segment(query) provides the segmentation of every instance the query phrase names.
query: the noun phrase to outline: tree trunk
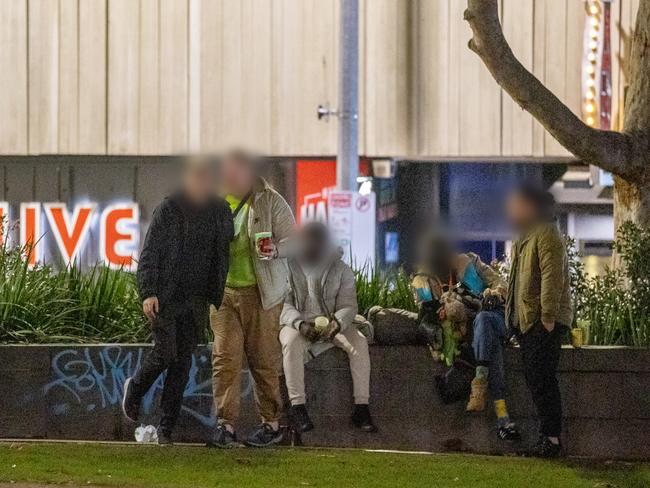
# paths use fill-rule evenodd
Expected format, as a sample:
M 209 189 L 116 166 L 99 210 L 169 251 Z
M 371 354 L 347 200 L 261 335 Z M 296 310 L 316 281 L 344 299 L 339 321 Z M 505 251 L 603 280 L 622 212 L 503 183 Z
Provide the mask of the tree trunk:
M 631 221 L 644 226 L 650 226 L 650 184 L 647 179 L 637 182 L 631 182 L 619 177 L 615 177 L 614 194 L 614 224 L 616 229 L 625 221 Z
M 530 113 L 567 149 L 584 162 L 597 166 L 615 175 L 614 205 L 615 226 L 629 220 L 644 225 L 650 225 L 650 0 L 640 0 L 629 63 L 629 82 L 624 109 L 624 130 L 620 132 L 593 129 L 585 124 L 516 59 L 504 37 L 498 15 L 498 0 L 468 0 L 468 8 L 464 14 L 474 34 L 468 46 L 478 54 L 497 82 L 522 108 Z
M 635 139 L 640 149 L 650 156 L 650 0 L 641 0 L 637 16 L 630 55 L 628 76 L 630 81 L 626 96 L 624 108 L 624 132 L 631 134 Z M 647 161 L 645 167 L 634 176 L 630 178 L 616 177 L 614 191 L 614 218 L 615 228 L 628 220 L 646 226 L 650 225 L 650 161 Z

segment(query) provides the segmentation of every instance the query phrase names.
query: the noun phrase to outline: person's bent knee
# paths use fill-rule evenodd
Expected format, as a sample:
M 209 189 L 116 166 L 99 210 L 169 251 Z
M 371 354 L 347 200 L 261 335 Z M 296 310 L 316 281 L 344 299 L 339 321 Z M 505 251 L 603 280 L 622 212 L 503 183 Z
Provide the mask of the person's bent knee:
M 475 316 L 474 321 L 474 328 L 475 332 L 480 329 L 483 332 L 487 332 L 491 326 L 492 317 L 491 317 L 489 312 L 481 311 Z
M 212 371 L 214 377 L 222 377 L 225 375 L 233 377 L 239 375 L 242 367 L 242 359 L 241 355 L 231 353 L 217 354 L 212 354 Z
M 481 312 L 474 320 L 473 340 L 473 344 L 476 348 L 477 345 L 486 344 L 491 341 L 492 335 L 491 327 L 488 320 L 479 316 L 484 312 Z
M 302 336 L 299 332 L 294 329 L 285 327 L 281 331 L 279 336 L 280 342 L 282 346 L 283 352 L 287 352 L 291 350 L 300 349 L 304 348 L 304 340 Z
M 368 351 L 368 344 L 367 339 L 362 333 L 355 329 L 352 333 L 346 333 L 345 335 L 352 346 L 356 349 L 360 351 Z

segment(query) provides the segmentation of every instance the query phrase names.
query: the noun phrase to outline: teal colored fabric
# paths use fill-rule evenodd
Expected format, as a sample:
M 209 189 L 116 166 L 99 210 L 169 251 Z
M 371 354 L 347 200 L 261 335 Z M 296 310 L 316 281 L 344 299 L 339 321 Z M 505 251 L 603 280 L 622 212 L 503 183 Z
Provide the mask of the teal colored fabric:
M 471 261 L 467 266 L 464 273 L 462 280 L 463 285 L 468 289 L 474 294 L 478 296 L 482 294 L 487 287 L 479 275 L 475 266 Z
M 416 291 L 418 303 L 428 302 L 433 300 L 432 292 L 431 291 L 429 287 L 425 287 L 427 288 L 416 288 Z

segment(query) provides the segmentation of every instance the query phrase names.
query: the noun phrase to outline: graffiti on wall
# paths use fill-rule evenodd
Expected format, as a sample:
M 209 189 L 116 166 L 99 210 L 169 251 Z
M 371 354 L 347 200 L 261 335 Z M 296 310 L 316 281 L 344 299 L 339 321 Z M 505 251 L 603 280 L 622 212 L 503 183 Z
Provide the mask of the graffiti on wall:
M 92 412 L 104 409 L 115 409 L 120 407 L 125 379 L 134 375 L 139 368 L 149 348 L 139 347 L 122 347 L 118 345 L 100 347 L 73 348 L 62 350 L 53 356 L 51 365 L 52 379 L 44 388 L 44 395 L 57 394 L 53 407 L 53 413 L 60 415 L 68 414 L 74 406 Z M 193 355 L 189 381 L 184 392 L 183 412 L 206 426 L 214 426 L 215 420 L 211 407 L 204 406 L 212 404 L 212 383 L 210 375 L 210 352 L 206 349 L 200 349 Z M 157 399 L 162 391 L 165 375 L 161 375 L 143 399 L 142 411 L 145 415 L 154 413 Z M 252 395 L 253 387 L 251 374 L 246 369 L 243 376 L 242 398 Z

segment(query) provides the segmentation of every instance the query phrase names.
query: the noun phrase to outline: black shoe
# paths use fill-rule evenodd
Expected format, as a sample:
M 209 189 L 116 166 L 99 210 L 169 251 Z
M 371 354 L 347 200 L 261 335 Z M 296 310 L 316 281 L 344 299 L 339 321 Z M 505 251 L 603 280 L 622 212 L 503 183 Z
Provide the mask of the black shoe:
M 304 433 L 310 431 L 314 429 L 314 425 L 309 416 L 306 408 L 304 404 L 299 405 L 291 406 L 288 413 L 291 424 L 295 430 L 299 433 Z
M 561 443 L 555 444 L 550 441 L 547 436 L 540 436 L 540 437 L 536 444 L 527 450 L 521 453 L 525 457 L 530 457 L 550 459 L 562 456 L 562 448 Z
M 207 447 L 212 447 L 226 449 L 234 448 L 239 446 L 236 435 L 235 433 L 231 433 L 224 425 L 218 425 L 215 430 L 213 437 L 207 444 Z
M 499 425 L 497 433 L 498 438 L 504 441 L 511 442 L 517 442 L 521 440 L 521 436 L 516 426 L 512 421 L 500 426 Z
M 126 418 L 133 422 L 138 422 L 141 399 L 134 394 L 134 389 L 133 378 L 131 377 L 126 379 L 123 390 L 122 411 Z
M 280 429 L 274 430 L 268 423 L 262 423 L 254 433 L 249 436 L 245 442 L 246 446 L 257 447 L 266 447 L 280 443 L 283 439 L 283 435 Z
M 364 404 L 355 405 L 354 411 L 352 415 L 351 420 L 354 426 L 358 428 L 363 432 L 372 433 L 377 432 L 377 428 L 374 424 L 371 417 L 368 405 Z
M 158 427 L 157 432 L 157 441 L 158 445 L 163 446 L 172 446 L 173 442 L 172 438 L 171 431 Z

